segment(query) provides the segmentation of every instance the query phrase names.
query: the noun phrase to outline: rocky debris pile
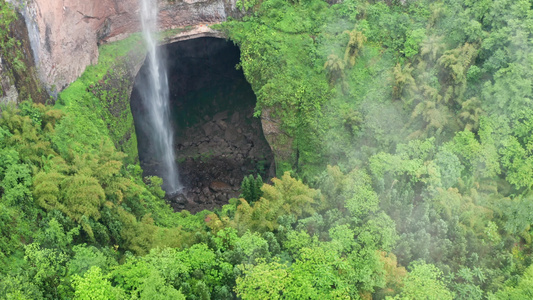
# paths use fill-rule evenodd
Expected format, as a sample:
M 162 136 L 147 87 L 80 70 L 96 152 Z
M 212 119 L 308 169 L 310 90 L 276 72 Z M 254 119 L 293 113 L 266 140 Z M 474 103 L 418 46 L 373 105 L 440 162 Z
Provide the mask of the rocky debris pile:
M 183 137 L 189 137 L 189 140 L 179 139 L 178 154 L 180 177 L 185 187 L 182 192 L 183 198 L 169 201 L 175 210 L 187 209 L 192 212 L 219 207 L 227 203 L 230 198 L 239 196 L 240 185 L 244 177 L 249 174 L 260 174 L 265 178 L 273 177 L 275 172 L 273 164 L 273 157 L 269 146 L 262 135 L 261 123 L 257 120 L 252 118 L 253 111 L 242 110 L 233 112 L 225 111 L 220 112 L 211 117 L 205 116 L 204 121 L 188 128 L 179 135 Z
M 230 198 L 238 197 L 240 193 L 240 185 L 244 177 L 250 174 L 259 174 L 264 178 L 272 178 L 275 174 L 272 153 L 262 134 L 260 121 L 255 119 L 250 123 L 251 112 L 239 111 L 235 112 L 223 111 L 210 118 L 206 116 L 203 122 L 188 128 L 179 135 L 183 137 L 178 145 L 178 166 L 181 181 L 184 187 L 180 193 L 167 196 L 167 200 L 176 211 L 185 209 L 194 213 L 206 209 L 212 209 L 227 204 Z M 157 163 L 152 161 L 142 163 L 145 174 L 157 174 Z M 189 140 L 183 140 L 186 136 Z
M 230 198 L 239 197 L 240 183 L 239 178 L 244 177 L 243 173 L 234 161 L 226 159 L 214 159 L 210 161 L 197 161 L 191 159 L 180 165 L 181 176 L 186 180 L 186 186 L 182 192 L 184 200 L 170 202 L 174 209 L 179 210 L 185 209 L 193 212 L 197 212 L 206 209 L 212 209 L 226 204 Z
M 236 112 L 232 113 L 230 118 L 228 110 L 216 114 L 213 118 L 204 117 L 205 122 L 198 126 L 190 127 L 180 134 L 181 140 L 190 136 L 190 139 L 178 144 L 178 158 L 219 156 L 224 157 L 229 157 L 242 162 L 245 158 L 250 157 L 265 158 L 270 151 L 267 142 L 259 135 L 263 135 L 260 122 L 252 122 L 249 124 L 245 121 L 253 118 L 251 110 L 246 116 L 242 116 L 243 112 Z

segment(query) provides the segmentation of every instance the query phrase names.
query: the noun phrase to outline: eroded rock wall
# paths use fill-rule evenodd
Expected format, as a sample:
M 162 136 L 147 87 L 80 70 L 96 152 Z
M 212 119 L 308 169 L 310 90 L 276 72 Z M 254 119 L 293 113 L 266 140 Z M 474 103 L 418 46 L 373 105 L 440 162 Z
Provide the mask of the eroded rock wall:
M 4 61 L 0 54 L 0 104 L 11 103 L 15 103 L 18 98 L 18 92 L 14 84 L 14 79 L 13 81 L 11 74 L 5 69 L 7 69 L 4 65 Z
M 125 38 L 132 33 L 140 31 L 139 8 L 139 0 L 11 0 L 17 5 L 24 15 L 30 35 L 40 78 L 53 94 L 63 89 L 81 75 L 87 66 L 96 63 L 98 59 L 98 44 Z M 177 0 L 175 1 L 160 1 L 159 25 L 161 30 L 171 29 L 186 26 L 222 22 L 229 16 L 239 16 L 239 12 L 235 7 L 235 0 Z
M 16 14 L 8 18 L 8 26 L 6 27 L 5 36 L 1 36 L 0 39 L 4 39 L 5 43 L 5 47 L 0 50 L 0 103 L 6 103 L 11 102 L 16 103 L 25 100 L 31 99 L 35 102 L 40 103 L 44 103 L 50 98 L 42 87 L 37 75 L 36 68 L 27 29 L 22 15 Z

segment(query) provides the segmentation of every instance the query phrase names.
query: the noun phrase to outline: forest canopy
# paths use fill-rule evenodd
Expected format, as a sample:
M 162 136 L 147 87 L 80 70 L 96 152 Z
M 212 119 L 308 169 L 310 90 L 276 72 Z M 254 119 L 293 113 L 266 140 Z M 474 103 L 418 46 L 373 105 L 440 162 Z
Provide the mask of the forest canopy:
M 63 92 L 55 106 L 36 104 L 27 99 L 17 106 L 1 105 L 0 128 L 0 296 L 7 299 L 471 299 L 526 299 L 532 296 L 533 152 L 533 68 L 533 2 L 526 0 L 407 0 L 401 1 L 239 0 L 237 4 L 247 16 L 217 25 L 242 51 L 239 65 L 257 96 L 256 117 L 266 113 L 280 120 L 288 141 L 289 156 L 276 158 L 279 176 L 262 185 L 252 174 L 244 180 L 241 195 L 219 209 L 192 214 L 186 211 L 174 213 L 165 201 L 160 177 L 145 177 L 135 160 L 118 150 L 98 112 L 98 98 L 84 97 L 85 83 L 82 78 Z M 8 18 L 0 18 L 0 46 L 7 42 Z M 0 16 L 13 16 L 11 6 L 0 0 Z M 104 62 L 107 48 L 100 46 Z

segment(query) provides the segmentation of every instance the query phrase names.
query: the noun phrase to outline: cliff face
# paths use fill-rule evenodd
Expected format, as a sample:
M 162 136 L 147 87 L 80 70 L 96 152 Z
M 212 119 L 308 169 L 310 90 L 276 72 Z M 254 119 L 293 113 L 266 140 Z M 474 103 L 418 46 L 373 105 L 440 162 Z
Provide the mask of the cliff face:
M 98 44 L 118 40 L 140 30 L 139 7 L 139 0 L 62 0 L 28 0 L 25 5 L 18 4 L 24 14 L 41 81 L 48 87 L 52 95 L 63 89 L 81 75 L 87 66 L 96 63 L 98 59 Z M 222 22 L 229 16 L 236 16 L 240 13 L 235 7 L 235 0 L 178 0 L 174 1 L 160 1 L 159 26 L 161 31 L 186 26 Z

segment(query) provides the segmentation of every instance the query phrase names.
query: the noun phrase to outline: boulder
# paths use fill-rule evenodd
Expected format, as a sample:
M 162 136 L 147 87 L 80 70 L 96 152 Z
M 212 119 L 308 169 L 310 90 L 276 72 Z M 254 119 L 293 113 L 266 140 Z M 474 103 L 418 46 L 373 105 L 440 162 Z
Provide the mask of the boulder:
M 231 122 L 234 126 L 235 125 L 239 122 L 239 116 L 240 118 L 239 112 L 235 112 L 235 114 L 234 112 L 231 118 Z
M 213 192 L 222 193 L 227 193 L 232 191 L 232 187 L 226 183 L 219 181 L 214 181 L 210 183 L 209 187 Z
M 202 124 L 202 128 L 206 136 L 210 136 L 218 129 L 216 123 L 212 122 L 208 122 L 203 125 Z M 208 140 L 208 138 L 205 139 Z
M 221 120 L 227 119 L 228 117 L 228 111 L 223 111 L 218 113 L 213 117 L 213 121 L 217 122 Z

